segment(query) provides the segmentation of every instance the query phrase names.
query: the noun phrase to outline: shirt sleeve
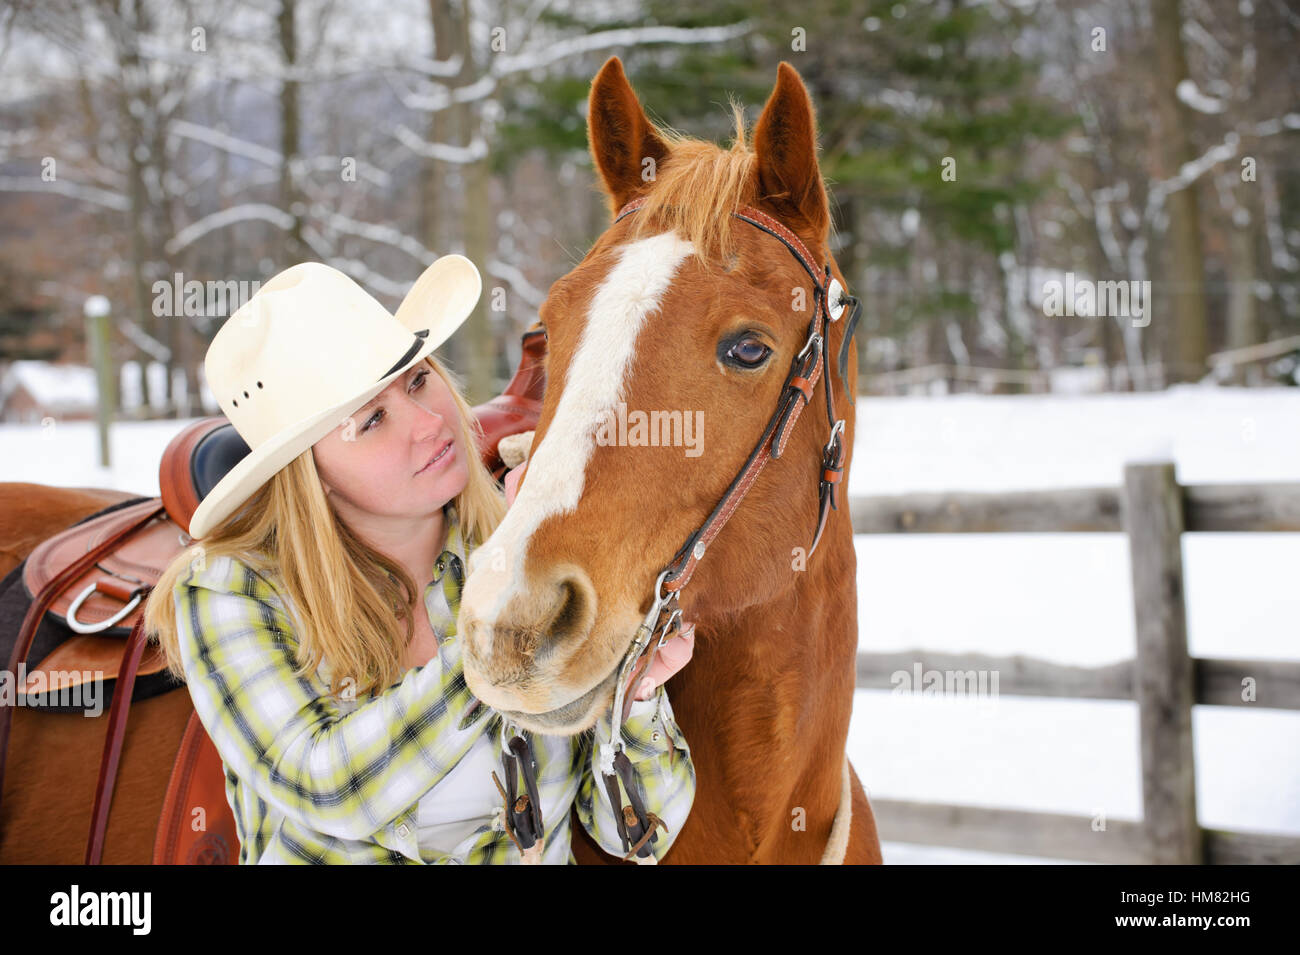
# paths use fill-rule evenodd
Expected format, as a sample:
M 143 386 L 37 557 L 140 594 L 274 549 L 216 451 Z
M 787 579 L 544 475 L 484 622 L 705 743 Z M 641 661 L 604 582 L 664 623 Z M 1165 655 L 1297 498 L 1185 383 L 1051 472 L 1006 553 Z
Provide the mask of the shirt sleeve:
M 651 700 L 634 702 L 620 730 L 624 748 L 641 785 L 647 810 L 659 816 L 667 828 L 657 829 L 657 839 L 649 844 L 656 859 L 663 859 L 689 814 L 695 794 L 696 778 L 688 744 L 675 721 L 666 691 L 661 684 Z M 611 737 L 612 705 L 591 730 L 578 736 L 584 768 L 576 803 L 579 820 L 597 843 L 607 852 L 620 857 L 626 854 L 613 813 L 600 765 L 600 749 Z M 620 780 L 619 790 L 624 806 L 630 803 Z
M 478 727 L 465 728 L 476 701 L 462 678 L 444 683 L 438 662 L 409 670 L 401 681 L 345 712 L 319 676 L 297 676 L 296 643 L 283 608 L 257 596 L 252 571 L 244 569 L 243 593 L 180 582 L 174 592 L 181 655 L 189 691 L 200 719 L 227 767 L 266 801 L 310 829 L 344 839 L 366 839 L 392 822 L 448 773 Z M 474 718 L 488 709 L 479 705 Z

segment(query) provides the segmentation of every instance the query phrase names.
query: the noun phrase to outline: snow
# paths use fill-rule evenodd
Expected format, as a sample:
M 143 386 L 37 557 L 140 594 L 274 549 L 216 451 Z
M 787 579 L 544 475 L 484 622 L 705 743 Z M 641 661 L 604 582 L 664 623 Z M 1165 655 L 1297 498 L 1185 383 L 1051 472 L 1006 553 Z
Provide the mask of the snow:
M 277 207 L 264 203 L 243 203 L 211 214 L 181 229 L 166 244 L 165 249 L 169 255 L 173 255 L 211 232 L 242 221 L 259 220 L 268 222 L 283 230 L 291 229 L 294 220 L 288 213 Z
M 850 488 L 853 495 L 1119 486 L 1125 462 L 1164 453 L 1174 461 L 1182 483 L 1300 481 L 1300 390 L 1181 387 L 1148 395 L 860 398 Z M 1002 535 L 864 535 L 857 537 L 860 651 L 913 650 L 1022 654 L 1067 664 L 1100 665 L 1133 658 L 1134 638 L 1127 541 L 1120 534 Z M 847 748 L 864 786 L 874 797 L 1137 819 L 1141 813 L 1138 713 L 1134 702 L 1033 698 L 956 699 L 858 690 Z M 1299 660 L 1300 591 L 1294 583 L 1300 550 L 1299 534 L 1189 534 L 1184 540 L 1190 651 L 1196 656 Z M 1209 828 L 1300 833 L 1300 712 L 1197 706 L 1193 712 L 1199 820 Z M 90 423 L 0 427 L 0 479 L 121 488 L 156 495 L 159 453 L 186 422 L 165 421 L 116 425 L 111 471 L 97 469 L 94 430 Z M 1040 860 L 885 842 L 886 862 L 1036 862 Z
M 1185 105 L 1198 112 L 1211 115 L 1221 113 L 1226 109 L 1226 103 L 1200 91 L 1194 80 L 1184 79 L 1176 85 L 1176 95 Z
M 26 390 L 34 400 L 54 413 L 93 410 L 98 400 L 98 391 L 94 369 L 86 366 L 54 364 L 35 360 L 19 360 L 9 365 L 0 379 L 0 399 L 6 398 L 20 387 Z
M 1147 395 L 860 398 L 850 492 L 856 495 L 1119 486 L 1126 461 L 1167 456 L 1183 483 L 1300 482 L 1300 391 L 1184 387 Z M 1028 655 L 1061 663 L 1095 666 L 1133 658 L 1134 634 L 1127 540 L 1119 534 L 857 536 L 860 651 L 912 650 Z M 1092 815 L 1099 810 L 1116 819 L 1141 818 L 1141 786 L 1137 706 L 1133 702 L 1000 698 L 991 701 L 907 696 L 886 691 L 857 691 L 848 752 L 865 787 L 880 797 Z M 1294 570 L 1300 562 L 1300 534 L 1191 534 L 1184 538 L 1189 647 L 1193 656 L 1300 660 L 1295 628 L 1300 609 Z M 1193 714 L 1199 820 L 1206 827 L 1300 834 L 1300 712 L 1197 706 Z M 1003 862 L 1028 860 L 886 843 L 888 862 Z

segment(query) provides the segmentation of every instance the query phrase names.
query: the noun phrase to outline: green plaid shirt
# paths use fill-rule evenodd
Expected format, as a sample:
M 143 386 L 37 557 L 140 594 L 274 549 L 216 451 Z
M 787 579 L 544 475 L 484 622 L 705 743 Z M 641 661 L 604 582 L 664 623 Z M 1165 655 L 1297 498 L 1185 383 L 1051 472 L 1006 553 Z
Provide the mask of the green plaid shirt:
M 448 774 L 484 733 L 494 742 L 501 781 L 500 756 L 505 728 L 502 716 L 474 699 L 465 682 L 455 627 L 466 558 L 454 507 L 447 508 L 447 543 L 423 596 L 440 647 L 436 656 L 389 688 L 354 702 L 330 696 L 326 664 L 309 677 L 294 676 L 296 642 L 283 596 L 251 566 L 227 556 L 200 563 L 178 581 L 174 594 L 183 664 L 195 709 L 224 762 L 227 797 L 236 818 L 241 863 L 517 864 L 521 855 L 501 826 L 501 799 L 483 810 L 495 818 L 446 854 L 420 847 L 417 840 L 417 804 Z M 594 728 L 571 738 L 521 732 L 532 742 L 546 836 L 543 862 L 572 865 L 570 809 L 575 803 L 582 826 L 609 852 L 622 856 L 622 844 L 593 753 L 610 735 L 610 712 Z M 636 701 L 621 731 L 625 748 L 639 775 L 649 809 L 662 817 L 669 831 L 660 831 L 652 851 L 662 859 L 691 810 L 697 782 L 690 754 L 662 686 L 650 701 Z

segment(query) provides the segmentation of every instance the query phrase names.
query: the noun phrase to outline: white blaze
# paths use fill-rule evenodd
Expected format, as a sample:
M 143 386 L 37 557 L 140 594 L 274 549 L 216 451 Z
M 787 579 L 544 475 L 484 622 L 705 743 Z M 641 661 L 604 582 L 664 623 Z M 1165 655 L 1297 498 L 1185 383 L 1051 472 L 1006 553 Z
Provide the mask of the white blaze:
M 530 452 L 526 479 L 504 519 L 492 536 L 472 555 L 463 606 L 473 606 L 479 619 L 490 622 L 499 617 L 517 582 L 522 582 L 523 561 L 532 535 L 546 518 L 575 510 L 581 496 L 598 426 L 623 398 L 623 384 L 635 352 L 636 341 L 647 317 L 654 312 L 685 257 L 694 251 L 693 245 L 670 232 L 628 244 L 592 299 L 577 351 L 567 370 L 563 393 L 544 440 Z

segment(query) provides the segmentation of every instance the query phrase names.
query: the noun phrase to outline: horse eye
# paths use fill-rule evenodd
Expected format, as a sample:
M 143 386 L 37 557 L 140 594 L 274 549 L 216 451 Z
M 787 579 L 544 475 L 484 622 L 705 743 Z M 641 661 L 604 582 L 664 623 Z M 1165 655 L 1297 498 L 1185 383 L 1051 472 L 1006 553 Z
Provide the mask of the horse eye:
M 756 367 L 766 360 L 771 351 L 768 347 L 753 339 L 745 339 L 735 345 L 727 352 L 727 356 L 743 366 Z

